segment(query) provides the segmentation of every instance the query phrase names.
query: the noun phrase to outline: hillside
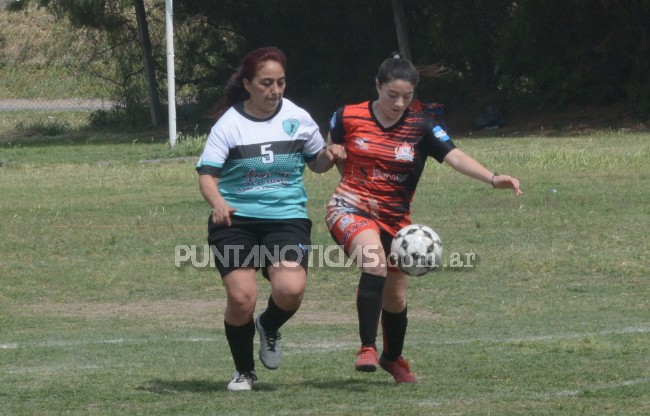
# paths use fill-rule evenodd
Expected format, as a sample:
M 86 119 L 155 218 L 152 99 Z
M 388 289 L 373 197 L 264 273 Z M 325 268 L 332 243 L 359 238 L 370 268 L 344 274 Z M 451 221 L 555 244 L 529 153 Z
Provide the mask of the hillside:
M 63 21 L 58 21 L 43 9 L 31 5 L 26 11 L 10 12 L 0 6 L 0 72 L 0 98 L 48 98 L 52 99 L 71 98 L 100 98 L 107 95 L 106 89 L 100 80 L 91 76 L 83 67 L 91 50 L 79 36 Z

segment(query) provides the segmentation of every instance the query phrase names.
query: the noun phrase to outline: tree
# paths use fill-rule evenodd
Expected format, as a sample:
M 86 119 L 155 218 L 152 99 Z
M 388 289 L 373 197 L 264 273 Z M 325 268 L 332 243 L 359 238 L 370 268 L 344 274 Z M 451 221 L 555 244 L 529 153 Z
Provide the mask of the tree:
M 404 13 L 404 8 L 402 0 L 391 0 L 396 29 L 396 34 L 400 53 L 405 59 L 412 60 L 406 19 Z
M 597 104 L 602 105 L 627 101 L 634 103 L 635 108 L 647 113 L 650 109 L 650 87 L 648 82 L 650 70 L 650 1 L 596 1 L 525 0 L 517 3 L 511 18 L 501 30 L 502 41 L 498 53 L 498 60 L 504 83 L 512 95 L 524 95 L 538 103 L 543 103 L 548 107 L 561 109 L 571 105 Z
M 201 91 L 202 99 L 214 99 L 243 54 L 254 48 L 273 45 L 282 49 L 288 56 L 287 82 L 287 97 L 296 99 L 324 123 L 330 118 L 332 112 L 343 103 L 368 98 L 374 94 L 374 79 L 379 64 L 397 47 L 391 4 L 383 0 L 290 0 L 222 1 L 218 8 L 200 0 L 176 0 L 175 20 L 180 25 L 201 25 L 202 29 L 178 44 L 179 60 L 186 66 L 189 59 L 193 73 L 179 68 L 182 89 L 190 87 Z
M 286 95 L 310 110 L 321 124 L 325 124 L 334 110 L 343 103 L 374 97 L 374 79 L 378 65 L 394 51 L 399 50 L 419 67 L 442 62 L 450 71 L 444 79 L 423 80 L 417 92 L 425 99 L 434 99 L 456 108 L 524 100 L 537 106 L 552 103 L 559 108 L 575 104 L 595 103 L 600 104 L 631 100 L 637 108 L 650 112 L 650 25 L 650 0 L 601 1 L 567 0 L 356 0 L 219 0 L 218 5 L 200 0 L 175 0 L 176 75 L 177 95 L 181 101 L 179 121 L 204 126 L 212 122 L 200 119 L 205 110 L 220 97 L 223 86 L 244 53 L 258 47 L 274 45 L 284 50 L 288 58 Z M 154 122 L 158 88 L 164 88 L 164 45 L 155 42 L 164 26 L 156 17 L 162 11 L 142 0 L 38 0 L 58 15 L 68 18 L 101 45 L 89 66 L 99 76 L 113 81 L 126 109 L 138 110 L 147 107 Z
M 147 85 L 152 123 L 154 127 L 160 127 L 162 124 L 162 113 L 158 90 L 158 86 L 155 74 L 155 66 L 146 16 L 144 0 L 133 0 L 133 4 L 135 11 L 140 43 L 144 66 L 144 73 Z
M 151 42 L 144 0 L 38 0 L 40 5 L 46 7 L 57 17 L 69 19 L 73 26 L 80 29 L 82 35 L 94 38 L 96 50 L 92 62 L 87 63 L 87 67 L 92 71 L 95 65 L 94 73 L 99 77 L 110 80 L 116 86 L 116 101 L 122 102 L 129 118 L 134 122 L 139 119 L 138 113 L 140 108 L 149 107 L 151 123 L 155 128 L 163 124 L 161 105 L 156 77 L 155 69 L 162 67 L 156 64 L 155 49 Z M 143 96 L 149 97 L 146 103 L 141 101 Z M 136 48 L 129 47 L 135 43 L 140 47 Z M 141 62 L 142 66 L 137 65 L 136 62 Z

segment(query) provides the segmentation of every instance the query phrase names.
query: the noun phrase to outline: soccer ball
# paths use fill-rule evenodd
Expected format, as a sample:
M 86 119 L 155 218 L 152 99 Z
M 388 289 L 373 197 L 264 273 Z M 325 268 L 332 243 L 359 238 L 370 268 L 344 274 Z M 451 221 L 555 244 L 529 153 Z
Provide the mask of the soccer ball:
M 441 265 L 443 249 L 441 239 L 435 231 L 427 226 L 419 224 L 412 224 L 399 230 L 392 241 L 390 259 L 392 265 L 396 266 L 402 271 L 408 275 L 413 276 L 421 276 L 433 270 L 437 267 Z

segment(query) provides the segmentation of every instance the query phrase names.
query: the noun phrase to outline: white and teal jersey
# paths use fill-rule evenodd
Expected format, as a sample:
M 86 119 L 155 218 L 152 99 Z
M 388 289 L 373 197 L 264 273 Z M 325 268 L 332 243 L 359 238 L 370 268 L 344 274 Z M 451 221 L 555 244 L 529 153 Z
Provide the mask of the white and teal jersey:
M 249 217 L 276 219 L 307 218 L 306 205 L 307 198 L 303 182 L 303 174 L 306 162 L 312 160 L 325 145 L 317 125 L 308 113 L 287 99 L 283 98 L 275 115 L 268 119 L 260 120 L 244 113 L 242 104 L 233 106 L 221 117 L 211 130 L 204 150 L 196 167 L 199 174 L 208 174 L 219 178 L 219 191 L 226 201 L 237 210 L 235 215 Z

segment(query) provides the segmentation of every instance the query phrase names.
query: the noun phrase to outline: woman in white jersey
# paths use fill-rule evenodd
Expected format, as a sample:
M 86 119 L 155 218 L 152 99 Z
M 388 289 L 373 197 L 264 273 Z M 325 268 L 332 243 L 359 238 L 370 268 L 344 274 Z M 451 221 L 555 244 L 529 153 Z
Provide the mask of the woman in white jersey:
M 208 239 L 227 293 L 227 303 L 224 317 L 225 333 L 235 365 L 234 379 L 227 385 L 230 391 L 250 391 L 256 378 L 253 344 L 256 328 L 260 338 L 259 358 L 267 369 L 279 368 L 281 356 L 279 328 L 290 319 L 300 306 L 306 286 L 308 255 L 306 249 L 310 244 L 311 223 L 306 213 L 306 195 L 302 178 L 305 166 L 316 172 L 326 172 L 339 157 L 338 147 L 325 148 L 323 139 L 315 122 L 307 112 L 284 97 L 286 57 L 281 50 L 272 47 L 254 50 L 245 56 L 226 86 L 224 97 L 217 105 L 214 114 L 217 118 L 197 166 L 201 194 L 212 209 L 208 224 Z M 256 274 L 258 268 L 271 283 L 271 293 L 266 310 L 253 320 L 258 293 Z

